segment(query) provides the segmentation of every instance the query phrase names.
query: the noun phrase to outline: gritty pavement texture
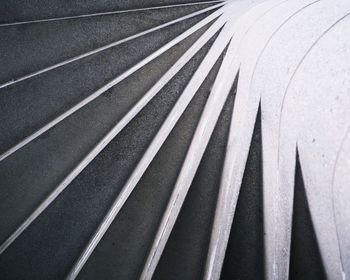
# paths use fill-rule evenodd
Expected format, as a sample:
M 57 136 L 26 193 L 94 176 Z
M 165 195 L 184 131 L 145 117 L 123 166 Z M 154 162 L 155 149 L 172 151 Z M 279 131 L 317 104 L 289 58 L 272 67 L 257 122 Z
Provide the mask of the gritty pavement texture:
M 205 47 L 141 112 L 107 147 L 70 185 L 50 206 L 16 241 L 0 258 L 0 270 L 5 271 L 5 279 L 23 279 L 28 276 L 35 279 L 61 279 L 66 275 L 111 203 L 121 188 L 152 139 L 189 80 L 191 76 L 201 61 L 208 47 Z M 131 259 L 136 260 L 139 255 L 132 255 Z M 20 270 L 16 269 L 19 264 L 23 268 Z M 37 257 L 27 259 L 33 254 Z
M 214 37 L 198 53 L 81 173 L 8 249 L 0 257 L 0 279 L 63 279 L 69 271 L 152 140 L 215 39 Z M 13 155 L 0 163 L 0 242 L 4 240 L 67 175 L 94 146 L 130 109 L 200 36 L 210 25 L 204 27 L 126 79 Z M 79 274 L 78 279 L 138 279 L 207 99 L 222 59 L 222 56 L 212 70 L 144 174 L 119 214 Z M 6 150 L 171 40 L 205 17 L 208 13 L 195 17 L 20 83 L 0 90 L 0 154 Z M 209 6 L 204 4 L 184 7 L 39 24 L 24 25 L 0 28 L 0 83 L 31 72 Z M 202 279 L 225 152 L 235 93 L 234 87 L 225 105 L 155 273 L 154 279 Z M 258 117 L 222 272 L 222 279 L 263 279 L 264 267 L 263 243 L 261 139 L 260 121 Z M 64 1 L 15 0 L 0 2 L 0 23 L 65 16 L 197 1 L 169 0 L 164 1 L 108 0 L 96 1 L 74 0 Z M 291 279 L 324 279 L 323 270 L 303 190 L 302 173 L 299 167 L 297 171 L 291 256 Z
M 82 0 L 65 0 L 67 1 L 55 0 L 48 1 L 42 0 L 15 0 L 11 1 L 0 1 L 0 23 L 32 20 L 56 17 L 70 16 L 93 13 L 113 11 L 116 10 L 131 9 L 153 7 L 167 5 L 188 3 L 199 2 L 203 2 L 203 0 L 146 0 L 142 1 L 138 0 L 117 0 L 119 1 L 111 0 L 90 1 Z
M 131 108 L 181 55 L 205 29 L 203 29 L 185 41 L 169 51 L 149 65 L 103 95 L 46 133 L 37 140 L 32 142 L 4 161 L 0 162 L 0 175 L 3 186 L 2 190 L 8 195 L 0 197 L 1 212 L 0 223 L 6 225 L 0 229 L 0 238 L 4 239 L 28 214 L 37 205 L 47 196 L 95 145 Z M 28 112 L 20 118 L 23 122 L 23 126 L 17 119 L 21 112 L 21 108 L 17 110 L 14 102 L 8 106 L 17 114 L 11 114 L 9 108 L 2 126 L 2 131 L 18 133 L 22 130 L 19 128 L 24 126 L 23 130 L 27 135 L 34 130 L 27 127 L 28 122 L 36 124 L 36 128 L 52 119 L 51 115 L 54 108 L 62 109 L 57 106 L 65 102 L 64 109 L 68 109 L 70 104 L 76 104 L 72 102 L 72 96 L 64 96 L 66 87 L 62 88 L 57 85 L 38 96 L 36 91 L 29 92 L 32 98 L 25 104 L 23 100 L 19 100 L 26 107 Z M 125 58 L 124 64 L 118 57 L 118 53 L 115 53 L 115 65 L 110 55 L 111 64 L 107 63 L 106 67 L 110 66 L 110 71 L 119 71 L 117 65 L 126 69 L 132 62 Z M 153 44 L 148 45 L 142 44 L 150 47 L 138 48 L 138 53 L 133 52 L 133 56 L 145 57 L 156 48 Z M 94 65 L 88 73 L 92 79 L 105 79 L 103 73 L 97 75 L 94 71 L 98 67 Z M 170 31 L 179 33 L 178 26 L 174 29 L 170 29 L 168 34 L 163 35 L 163 39 L 159 44 L 169 40 L 169 36 L 174 36 Z M 17 92 L 6 99 L 18 99 Z M 143 42 L 152 42 L 152 38 L 143 38 Z M 91 91 L 81 91 L 87 97 Z M 78 93 L 76 89 L 69 89 L 74 94 Z M 9 103 L 5 100 L 3 105 L 7 107 Z M 46 109 L 41 110 L 37 103 Z M 132 49 L 127 45 L 126 51 Z M 43 121 L 35 120 L 42 117 Z M 69 74 L 63 78 L 69 79 Z M 44 116 L 46 111 L 49 116 Z M 79 85 L 84 83 L 82 79 Z M 14 128 L 13 123 L 18 124 Z M 16 143 L 12 139 L 11 144 Z M 7 142 L 12 138 L 8 137 Z

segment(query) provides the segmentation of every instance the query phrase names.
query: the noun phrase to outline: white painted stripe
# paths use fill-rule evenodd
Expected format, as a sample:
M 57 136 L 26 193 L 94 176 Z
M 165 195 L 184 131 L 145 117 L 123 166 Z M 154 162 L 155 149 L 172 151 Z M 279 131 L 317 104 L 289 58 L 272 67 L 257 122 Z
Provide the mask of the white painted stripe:
M 104 235 L 126 201 L 132 192 L 157 153 L 176 124 L 199 88 L 224 49 L 230 38 L 226 28 L 224 28 L 218 37 L 195 73 L 187 86 L 155 137 L 143 156 L 139 162 L 110 209 L 93 236 L 82 254 L 72 269 L 67 279 L 74 279 L 78 274 Z M 218 21 L 218 27 L 223 25 L 227 19 L 227 16 L 222 16 Z
M 162 47 L 132 67 L 128 70 L 105 85 L 86 98 L 81 101 L 71 108 L 51 121 L 35 132 L 24 139 L 20 142 L 9 149 L 0 155 L 0 161 L 1 161 L 8 157 L 21 148 L 41 135 L 60 122 L 74 113 L 78 110 L 92 101 L 111 88 L 131 75 L 151 61 L 159 56 L 168 50 L 172 47 L 203 27 L 222 14 L 222 8 L 207 17 Z
M 246 133 L 240 133 L 232 121 L 230 130 L 230 134 L 227 146 L 226 156 L 221 180 L 220 189 L 215 215 L 212 231 L 206 266 L 204 279 L 219 279 L 231 228 L 241 184 L 245 165 L 247 159 L 251 138 L 249 137 L 244 137 L 245 147 L 238 147 L 234 140 L 239 134 L 241 138 Z M 294 14 L 299 12 L 305 7 L 317 1 L 315 0 L 305 1 L 299 1 L 289 2 L 286 7 L 282 6 L 287 3 L 279 1 L 266 2 L 249 11 L 247 15 L 248 25 L 252 26 L 256 23 L 261 24 L 258 20 L 274 7 L 288 11 L 289 12 L 283 13 L 279 10 L 274 13 L 280 15 L 280 20 L 277 16 L 273 18 L 281 23 L 278 28 L 276 23 L 276 30 L 268 33 L 267 39 L 263 41 L 264 47 L 260 47 L 257 55 L 251 55 L 252 60 L 259 56 L 273 36 Z M 258 107 L 258 102 L 252 118 L 252 125 L 244 126 L 245 128 L 249 127 L 253 127 Z M 239 31 L 243 35 L 244 31 L 247 30 L 248 26 L 240 26 Z M 236 156 L 238 150 L 242 151 L 239 157 Z M 268 19 L 269 13 L 266 17 Z
M 124 43 L 153 32 L 174 24 L 188 19 L 204 13 L 210 11 L 219 7 L 225 3 L 221 3 L 216 5 L 215 5 L 176 19 L 155 27 L 120 40 L 106 45 L 85 53 L 74 57 L 69 59 L 42 69 L 31 73 L 16 79 L 11 80 L 0 85 L 0 89 L 23 81 L 29 79 L 57 68 L 73 62 L 84 58 Z
M 165 85 L 198 51 L 221 27 L 224 23 L 221 17 L 220 19 L 212 25 L 196 42 L 168 71 L 144 96 L 116 125 L 95 147 L 70 173 L 44 201 L 43 203 L 39 205 L 35 211 L 18 227 L 16 231 L 11 234 L 0 247 L 0 254 L 2 254 L 14 241 L 51 203 L 82 171 L 109 143 L 142 109 Z M 223 11 L 217 11 L 218 15 Z
M 146 262 L 140 279 L 146 280 L 151 279 L 176 221 L 198 167 L 209 141 L 228 95 L 232 87 L 235 77 L 232 73 L 235 73 L 235 66 L 238 70 L 238 65 L 234 66 L 235 50 L 235 45 L 231 42 L 228 49 L 216 79 L 213 88 L 203 112 L 182 167 L 167 207 L 164 214 L 154 241 Z M 228 24 L 229 36 L 233 37 L 235 19 Z
M 182 7 L 198 5 L 213 4 L 222 2 L 226 2 L 223 0 L 215 0 L 213 1 L 194 2 L 190 3 L 176 4 L 160 6 L 141 8 L 130 9 L 105 12 L 96 13 L 79 15 L 73 16 L 57 17 L 55 18 L 43 19 L 24 21 L 19 22 L 5 23 L 0 24 L 0 27 L 4 27 L 22 25 L 27 24 L 40 23 L 44 23 L 58 21 L 77 19 L 102 16 L 129 13 L 144 11 L 159 10 L 165 9 Z

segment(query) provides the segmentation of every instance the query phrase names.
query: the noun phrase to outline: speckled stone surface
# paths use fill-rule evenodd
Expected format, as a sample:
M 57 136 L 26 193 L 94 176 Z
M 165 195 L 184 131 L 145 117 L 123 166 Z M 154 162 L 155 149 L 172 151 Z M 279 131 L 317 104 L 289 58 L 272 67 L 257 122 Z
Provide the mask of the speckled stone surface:
M 0 257 L 0 280 L 42 279 L 59 280 L 66 276 L 152 140 L 215 39 L 213 37 L 190 61 L 86 168 Z M 208 24 L 123 81 L 16 153 L 0 163 L 0 243 L 4 240 L 62 180 L 96 144 L 207 29 Z M 222 60 L 222 55 L 154 159 L 120 212 L 80 273 L 77 279 L 138 279 L 200 117 Z M 0 90 L 0 154 L 4 151 L 120 74 L 211 13 L 205 13 L 31 79 Z M 0 28 L 0 83 L 131 35 L 209 6 L 204 4 L 191 6 L 65 21 Z M 154 279 L 202 279 L 219 187 L 236 90 L 236 84 L 231 92 L 220 117 L 154 275 Z M 247 280 L 264 279 L 263 181 L 261 115 L 259 111 L 240 192 L 222 272 L 221 279 L 237 279 Z M 65 1 L 14 0 L 0 2 L 0 23 L 163 5 L 196 2 L 179 0 Z M 325 275 L 306 198 L 302 172 L 298 164 L 295 176 L 294 210 L 290 267 L 290 279 L 324 279 Z
M 6 279 L 24 279 L 28 277 L 35 279 L 61 279 L 66 275 L 111 203 L 148 145 L 190 78 L 209 46 L 208 45 L 176 76 L 108 146 L 23 234 L 0 258 L 0 267 Z M 57 127 L 45 137 L 33 143 L 34 147 L 22 150 L 21 155 L 3 163 L 2 178 L 10 178 L 6 186 L 10 187 L 17 182 L 18 202 L 24 200 L 22 193 L 31 185 L 33 173 L 38 172 L 38 184 L 37 191 L 28 193 L 36 199 L 30 197 L 25 200 L 29 205 L 22 208 L 24 213 L 44 197 L 43 188 L 48 188 L 49 181 L 53 189 L 52 178 L 59 178 L 58 169 L 62 175 L 75 165 L 73 160 L 68 166 L 67 159 L 78 151 L 82 154 L 103 134 L 118 117 L 113 114 L 113 103 L 125 111 L 141 94 L 143 87 L 149 87 L 152 80 L 160 76 L 160 72 L 172 62 L 203 31 L 199 31 L 169 54 L 165 55 L 136 75 L 132 81 L 140 84 L 140 90 L 127 99 L 131 81 L 127 81 L 119 88 L 122 92 L 114 89 L 74 116 L 69 122 Z M 154 49 L 180 32 L 198 20 L 198 19 L 169 28 L 165 33 L 156 33 L 153 38 L 142 38 L 141 45 Z M 135 267 L 131 266 L 125 279 L 134 279 L 143 260 L 139 251 L 129 255 L 129 262 L 140 264 Z M 125 55 L 120 58 L 130 65 L 137 58 L 137 52 L 144 56 L 143 48 L 133 46 L 133 50 L 125 46 L 125 51 L 133 51 L 133 55 Z M 8 211 L 7 217 L 14 216 L 11 220 L 18 220 L 18 213 L 12 213 L 13 206 Z M 146 242 L 143 228 L 135 232 L 144 237 L 133 241 Z M 11 176 L 18 167 L 23 168 L 19 178 Z M 131 212 L 138 212 L 143 204 L 131 206 Z M 151 220 L 160 215 L 162 211 L 156 211 L 148 216 Z M 156 227 L 156 220 L 146 225 L 146 230 Z M 119 103 L 119 96 L 123 95 L 128 102 Z M 162 175 L 164 170 L 156 170 L 152 176 Z M 122 266 L 113 273 L 126 273 Z M 64 156 L 59 149 L 72 151 Z M 41 177 L 43 170 L 46 174 L 46 181 Z M 193 126 L 187 133 L 189 138 L 193 130 Z M 153 232 L 148 232 L 148 244 Z M 111 110 L 109 118 L 104 114 Z M 144 246 L 142 255 L 148 252 Z M 155 72 L 153 79 L 148 73 Z M 71 139 L 75 134 L 76 143 Z M 62 137 L 67 137 L 66 141 L 62 141 Z M 108 280 L 108 271 L 104 275 Z M 92 76 L 96 68 L 90 72 Z M 35 258 L 27 257 L 35 254 Z M 32 172 L 25 172 L 32 168 Z M 167 176 L 162 180 L 169 180 Z M 80 158 L 78 152 L 76 159 Z M 112 256 L 106 258 L 113 260 Z M 198 115 L 199 111 L 193 111 Z M 45 164 L 40 166 L 43 160 Z M 18 264 L 22 269 L 18 270 Z

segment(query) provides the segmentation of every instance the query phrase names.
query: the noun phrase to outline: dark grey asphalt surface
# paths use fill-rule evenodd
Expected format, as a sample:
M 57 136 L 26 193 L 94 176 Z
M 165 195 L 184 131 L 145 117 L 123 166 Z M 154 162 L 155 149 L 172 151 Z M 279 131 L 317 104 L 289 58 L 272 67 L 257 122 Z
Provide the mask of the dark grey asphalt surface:
M 109 207 L 148 146 L 212 43 L 212 39 L 164 88 L 38 218 L 0 257 L 0 279 L 64 279 Z M 126 113 L 207 28 L 206 26 L 164 54 L 7 159 L 0 163 L 0 242 L 4 240 L 86 154 Z M 79 275 L 78 279 L 137 279 L 149 250 L 218 69 L 217 63 L 160 150 L 117 217 Z M 66 110 L 206 16 L 201 15 L 26 81 L 0 90 L 0 153 Z M 0 83 L 119 39 L 136 33 L 208 6 L 195 6 L 49 23 L 0 28 Z M 156 271 L 153 279 L 201 279 L 209 240 L 235 92 L 234 87 L 218 122 Z M 223 268 L 222 279 L 263 279 L 263 248 L 262 179 L 260 117 L 258 117 Z M 147 1 L 125 0 L 121 1 L 51 0 L 14 0 L 0 2 L 0 23 L 170 4 L 196 2 L 179 0 Z M 301 170 L 297 168 L 292 240 L 291 279 L 324 279 L 324 274 L 306 202 Z
M 264 257 L 263 248 L 263 241 L 262 186 L 262 169 L 261 122 L 259 113 L 255 126 L 250 151 L 248 157 L 245 171 L 236 208 L 235 214 L 225 258 L 221 278 L 224 279 L 264 279 L 263 274 Z
M 66 275 L 75 259 L 76 259 L 114 198 L 133 169 L 152 139 L 182 91 L 205 54 L 205 47 L 161 92 L 110 144 L 55 201 L 23 234 L 0 258 L 0 270 L 5 271 L 5 279 L 24 279 L 28 276 L 33 279 L 61 279 Z M 140 254 L 132 254 L 130 259 L 136 262 Z M 10 173 L 14 166 L 0 169 Z M 56 169 L 60 168 L 57 162 L 52 162 Z M 71 132 L 62 129 L 60 135 Z M 144 74 L 148 78 L 149 69 Z M 104 98 L 112 98 L 110 93 Z M 33 254 L 37 257 L 27 259 Z M 75 131 L 76 127 L 71 126 L 71 130 Z M 184 45 L 178 51 L 183 52 Z M 18 265 L 22 267 L 21 271 L 17 269 Z M 133 209 L 138 211 L 140 205 Z M 55 141 L 63 141 L 57 137 Z M 28 176 L 33 174 L 23 172 Z M 13 215 L 9 210 L 7 215 Z M 147 224 L 150 229 L 153 224 Z M 156 216 L 150 215 L 151 220 Z M 39 145 L 36 149 L 43 149 Z M 166 176 L 163 180 L 170 180 Z M 135 270 L 130 271 L 135 275 Z M 21 157 L 17 162 L 21 163 Z M 67 164 L 63 160 L 61 164 Z M 144 243 L 145 239 L 139 241 Z M 160 211 L 156 212 L 161 215 Z
M 221 171 L 226 148 L 229 127 L 232 111 L 235 91 L 235 87 L 227 100 L 200 165 L 191 186 L 179 216 L 156 271 L 154 279 L 200 279 L 203 273 L 210 237 L 212 221 L 216 205 L 216 201 L 219 189 Z
M 291 252 L 290 273 L 290 280 L 299 280 L 318 279 L 322 280 L 327 279 L 323 267 L 321 258 L 314 231 L 309 209 L 307 202 L 306 195 L 299 158 L 297 156 L 296 172 L 295 177 L 294 206 L 292 232 Z
M 93 147 L 126 113 L 140 98 L 162 75 L 204 30 L 200 30 L 197 34 L 168 52 L 138 73 L 98 98 L 87 106 L 28 145 L 6 160 L 0 163 L 0 174 L 3 190 L 8 195 L 0 197 L 1 224 L 6 224 L 6 227 L 1 227 L 0 234 L 2 241 L 28 214 L 69 172 Z M 28 122 L 33 123 L 38 128 L 53 118 L 52 111 L 57 107 L 62 112 L 79 101 L 83 97 L 75 98 L 65 93 L 69 90 L 73 95 L 79 92 L 86 97 L 95 89 L 83 91 L 81 87 L 85 85 L 82 70 L 87 64 L 82 63 L 81 68 L 64 73 L 58 76 L 74 83 L 78 80 L 77 88 L 61 88 L 59 84 L 40 93 L 28 87 L 30 97 L 21 92 L 15 92 L 11 95 L 3 96 L 3 106 L 7 108 L 7 113 L 3 112 L 4 121 L 1 126 L 1 131 L 13 134 L 22 130 L 28 135 L 33 130 L 28 128 Z M 186 27 L 186 22 L 180 26 L 175 26 L 164 35 L 156 34 L 135 42 L 142 46 L 138 48 L 133 45 L 124 46 L 124 55 L 131 54 L 139 59 L 133 58 L 131 63 L 126 57 L 118 59 L 121 52 L 115 51 L 114 56 L 104 63 L 99 63 L 102 71 L 104 65 L 117 75 L 150 53 L 173 37 Z M 87 79 L 108 81 L 112 78 L 105 79 L 106 72 L 95 72 L 99 65 L 92 64 L 88 66 Z M 13 99 L 17 99 L 27 110 L 26 114 L 21 115 L 21 108 L 17 109 Z M 18 100 L 22 94 L 29 100 Z M 51 73 L 53 80 L 59 74 Z M 156 44 L 149 44 L 154 39 L 158 40 Z M 16 119 L 21 118 L 23 124 Z M 11 144 L 16 143 L 12 138 Z M 194 24 L 190 20 L 187 24 Z M 37 117 L 43 119 L 38 121 Z M 9 136 L 7 141 L 11 140 Z
M 0 1 L 0 23 L 4 23 L 39 19 L 55 17 L 72 16 L 76 15 L 111 11 L 116 10 L 141 8 L 175 4 L 202 2 L 204 0 L 126 0 L 117 0 L 119 1 L 111 0 L 90 1 L 82 0 L 53 0 L 49 1 L 43 0 L 13 0 L 9 1 Z
M 67 65 L 31 79 L 0 90 L 0 118 L 4 120 L 1 124 L 0 142 L 2 151 L 21 140 L 30 133 L 39 128 L 44 124 L 80 101 L 102 86 L 181 33 L 205 16 L 201 15 L 169 27 L 161 31 L 150 34 L 84 59 Z M 2 71 L 12 73 L 16 64 L 22 65 L 23 61 L 22 56 L 14 55 L 11 63 L 4 62 Z M 58 62 L 60 58 L 56 57 L 52 59 L 46 59 L 45 66 Z M 34 51 L 35 56 L 30 63 L 42 59 L 41 54 Z M 11 45 L 5 45 L 0 53 L 7 53 Z M 63 41 L 66 40 L 64 32 L 57 40 Z M 49 44 L 56 45 L 56 39 Z M 24 53 L 23 57 L 31 55 Z M 82 34 L 81 41 L 86 35 Z M 48 56 L 55 56 L 51 52 Z M 11 44 L 18 46 L 15 42 Z M 12 114 L 15 110 L 16 114 Z M 91 48 L 86 48 L 85 51 Z
M 79 279 L 95 279 L 99 276 L 106 280 L 110 277 L 120 279 L 137 279 L 148 252 L 149 248 L 152 243 L 161 218 L 166 206 L 179 172 L 193 133 L 208 95 L 213 75 L 206 81 L 198 92 L 173 130 L 157 155 L 137 186 L 134 192 L 126 204 L 120 215 L 112 225 L 106 236 L 93 255 L 80 275 Z M 194 73 L 188 67 L 184 72 Z M 106 255 L 110 256 L 107 265 L 105 258 Z M 115 267 L 123 268 L 116 271 Z M 182 77 L 181 82 L 185 82 Z
M 44 23 L 38 23 L 6 27 L 0 27 L 0 59 L 3 65 L 0 69 L 0 81 L 5 82 L 78 55 L 94 49 L 119 40 L 157 26 L 183 16 L 205 8 L 211 5 L 195 5 L 170 9 L 136 12 L 78 19 Z M 130 59 L 132 56 L 121 53 L 120 59 Z M 111 52 L 122 52 L 118 48 L 114 48 Z M 109 57 L 109 52 L 103 52 L 103 55 Z M 149 42 L 154 43 L 156 37 Z M 163 30 L 167 33 L 167 27 Z M 136 53 L 142 51 L 137 49 Z M 169 38 L 164 35 L 164 39 Z M 11 48 L 11 52 L 7 51 Z

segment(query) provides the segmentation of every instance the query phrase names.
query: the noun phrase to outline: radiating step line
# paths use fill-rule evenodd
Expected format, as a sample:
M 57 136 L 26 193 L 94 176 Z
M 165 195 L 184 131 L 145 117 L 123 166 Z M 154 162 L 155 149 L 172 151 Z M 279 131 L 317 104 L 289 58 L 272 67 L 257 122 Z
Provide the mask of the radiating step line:
M 69 109 L 21 141 L 0 155 L 0 161 L 5 159 L 47 131 L 51 128 L 83 107 L 111 88 L 125 79 L 144 66 L 151 61 L 158 57 L 169 49 L 212 21 L 218 17 L 223 13 L 223 9 L 219 9 L 174 39 L 144 59 L 139 62 L 129 69 L 93 93 Z
M 234 144 L 234 139 L 237 134 L 235 127 L 231 121 L 229 137 L 227 144 L 226 153 L 220 185 L 220 189 L 217 202 L 209 247 L 203 279 L 207 280 L 211 279 L 215 280 L 220 278 L 221 271 L 225 255 L 227 244 L 229 237 L 238 197 L 242 176 L 243 170 L 234 169 L 236 159 L 234 150 L 238 148 Z M 240 160 L 245 162 L 243 157 Z
M 140 279 L 145 280 L 152 279 L 153 275 L 169 237 L 174 226 L 194 177 L 203 155 L 205 151 L 215 127 L 218 119 L 229 94 L 235 79 L 233 65 L 233 61 L 236 55 L 235 48 L 235 44 L 231 41 L 215 81 L 213 88 L 203 112 L 187 153 L 179 175 L 176 182 L 175 186 L 162 219 L 142 273 Z M 231 38 L 233 36 L 235 21 L 228 23 Z
M 77 19 L 84 18 L 94 17 L 107 15 L 111 15 L 128 13 L 144 11 L 159 10 L 171 8 L 175 8 L 182 7 L 198 5 L 212 4 L 220 2 L 225 2 L 225 0 L 215 0 L 211 1 L 195 2 L 190 3 L 174 4 L 160 6 L 140 8 L 122 10 L 118 10 L 107 12 L 103 12 L 97 13 L 87 14 L 72 16 L 59 17 L 46 19 L 42 19 L 25 21 L 6 23 L 4 23 L 0 24 L 0 27 L 4 27 L 20 25 L 38 23 L 42 23 L 58 21 Z
M 11 234 L 0 247 L 0 254 L 4 252 L 27 227 L 47 208 L 50 204 L 84 169 L 116 136 L 148 103 L 182 68 L 212 37 L 224 24 L 226 20 L 225 16 L 221 16 L 180 58 L 162 77 L 129 111 L 103 138 L 85 157 L 68 175 L 33 213 L 18 227 L 16 231 Z
M 161 254 L 165 247 L 166 242 L 170 235 L 172 228 L 176 222 L 176 218 L 179 213 L 189 187 L 190 187 L 190 183 L 193 178 L 195 174 L 196 168 L 198 167 L 200 160 L 196 162 L 198 156 L 193 151 L 192 158 L 191 155 L 187 157 L 190 163 L 183 167 L 181 176 L 182 182 L 179 178 L 176 187 L 179 189 L 172 195 L 172 201 L 168 205 L 168 211 L 167 215 L 163 217 L 162 223 L 158 232 L 158 234 L 150 253 L 145 266 L 142 279 L 150 279 L 153 274 L 161 256 Z M 233 42 L 231 42 L 232 50 L 231 55 L 236 54 L 236 60 L 229 68 L 231 77 L 227 77 L 228 81 L 230 78 L 233 79 L 238 71 L 239 63 L 237 53 L 237 48 L 234 48 Z M 197 145 L 202 144 L 203 140 L 203 134 L 199 133 L 196 135 L 198 136 L 197 140 L 193 145 L 193 149 L 200 149 Z M 189 174 L 189 167 L 191 167 L 191 160 L 193 161 L 192 164 L 197 164 L 197 167 L 195 167 L 192 174 Z M 210 117 L 216 114 L 208 113 L 208 119 L 210 115 Z M 227 79 L 226 78 L 226 77 L 221 79 L 223 80 Z M 179 203 L 179 197 L 181 200 Z M 202 131 L 204 134 L 205 130 Z M 236 36 L 234 34 L 234 39 Z M 186 189 L 183 191 L 184 187 Z M 169 222 L 171 224 L 169 227 Z
M 241 184 L 248 154 L 248 150 L 237 145 L 236 140 L 238 136 L 243 137 L 235 125 L 234 121 L 231 121 L 228 143 L 226 149 L 226 155 L 220 185 L 220 189 L 217 202 L 209 246 L 203 279 L 208 280 L 215 280 L 220 279 L 221 271 L 225 256 L 227 244 L 229 239 L 232 224 Z M 257 21 L 277 5 L 279 5 L 278 1 L 274 2 L 265 2 L 251 9 L 248 14 L 240 19 L 240 24 L 236 40 L 238 50 L 244 37 Z M 250 139 L 248 136 L 245 141 L 250 144 Z M 237 54 L 240 56 L 241 52 L 237 50 Z M 243 151 L 238 154 L 238 150 Z M 237 114 L 237 108 L 235 110 Z
M 30 73 L 26 75 L 6 82 L 0 85 L 0 89 L 4 88 L 31 78 L 55 69 L 73 62 L 87 57 L 105 50 L 116 46 L 153 32 L 174 24 L 191 18 L 215 9 L 220 7 L 225 4 L 222 2 L 218 4 L 210 7 L 209 7 L 179 18 L 160 25 L 144 31 L 106 45 L 71 58 L 50 66 L 34 72 Z
M 178 100 L 148 148 L 119 194 L 101 223 L 87 245 L 84 251 L 75 264 L 67 278 L 68 279 L 75 279 L 78 274 L 96 247 L 123 206 L 152 161 L 172 130 L 205 79 L 225 48 L 231 37 L 231 34 L 226 25 L 225 26 L 203 60 Z M 227 15 L 223 15 L 220 19 L 222 19 L 221 25 L 227 20 Z

